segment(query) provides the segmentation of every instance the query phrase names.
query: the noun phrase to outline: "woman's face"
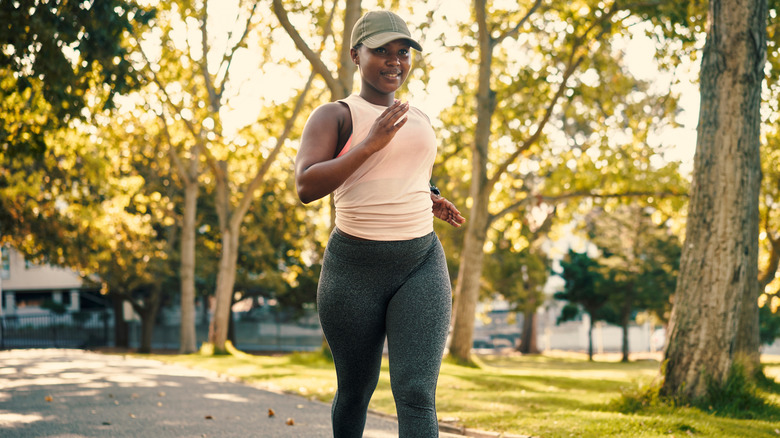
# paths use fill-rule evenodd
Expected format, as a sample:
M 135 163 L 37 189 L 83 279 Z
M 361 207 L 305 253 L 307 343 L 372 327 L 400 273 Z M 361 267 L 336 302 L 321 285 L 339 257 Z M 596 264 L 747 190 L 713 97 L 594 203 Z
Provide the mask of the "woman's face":
M 352 58 L 360 70 L 364 91 L 371 91 L 381 94 L 392 94 L 403 84 L 409 73 L 411 66 L 411 46 L 406 40 L 400 39 L 388 43 L 383 46 L 373 49 L 363 46 L 352 50 Z

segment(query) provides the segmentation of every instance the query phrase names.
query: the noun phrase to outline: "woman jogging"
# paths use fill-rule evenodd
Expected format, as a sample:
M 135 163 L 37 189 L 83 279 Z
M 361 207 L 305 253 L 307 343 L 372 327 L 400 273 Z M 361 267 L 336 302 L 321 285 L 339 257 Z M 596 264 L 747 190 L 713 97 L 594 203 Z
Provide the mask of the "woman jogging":
M 323 331 L 333 355 L 339 385 L 332 406 L 333 433 L 336 438 L 362 438 L 368 405 L 378 381 L 385 338 L 387 338 L 391 386 L 396 405 L 400 437 L 438 437 L 438 425 L 435 407 L 435 391 L 451 315 L 451 287 L 443 249 L 433 229 L 433 216 L 459 227 L 465 220 L 456 208 L 429 185 L 437 147 L 435 136 L 428 117 L 417 108 L 395 99 L 395 93 L 407 78 L 411 67 L 412 49 L 422 50 L 399 15 L 386 11 L 372 11 L 360 18 L 352 29 L 351 57 L 361 73 L 361 91 L 337 102 L 322 105 L 312 112 L 305 126 L 295 164 L 296 184 L 299 197 L 305 204 L 333 193 L 336 210 L 336 223 L 325 250 L 317 297 L 318 311 Z

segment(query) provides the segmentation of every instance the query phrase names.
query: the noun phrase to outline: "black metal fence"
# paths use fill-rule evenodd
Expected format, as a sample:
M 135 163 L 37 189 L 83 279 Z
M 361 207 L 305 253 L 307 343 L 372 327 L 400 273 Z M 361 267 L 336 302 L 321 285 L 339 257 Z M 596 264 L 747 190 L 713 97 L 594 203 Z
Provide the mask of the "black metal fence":
M 0 318 L 0 349 L 25 348 L 87 348 L 109 345 L 111 337 L 110 329 L 113 325 L 113 315 L 109 311 L 86 311 L 62 314 L 20 315 L 5 315 Z
M 115 345 L 114 336 L 114 314 L 108 309 L 63 314 L 9 315 L 0 316 L 0 349 L 31 348 L 91 348 Z M 267 311 L 234 315 L 233 330 L 237 348 L 247 351 L 310 351 L 322 347 L 323 335 L 315 312 L 299 317 L 292 317 L 281 312 Z M 153 350 L 175 350 L 179 348 L 180 327 L 177 321 L 161 316 L 154 328 L 151 346 Z M 141 341 L 141 321 L 133 320 L 128 322 L 129 348 L 139 348 Z M 201 317 L 196 325 L 197 346 L 208 340 L 208 321 Z

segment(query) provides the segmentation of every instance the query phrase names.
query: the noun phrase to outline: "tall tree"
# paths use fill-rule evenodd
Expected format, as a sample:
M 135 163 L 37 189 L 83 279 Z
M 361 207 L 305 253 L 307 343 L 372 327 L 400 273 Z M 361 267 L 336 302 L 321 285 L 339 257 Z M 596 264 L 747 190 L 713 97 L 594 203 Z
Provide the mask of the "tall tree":
M 454 328 L 449 353 L 457 359 L 468 361 L 471 349 L 475 312 L 480 287 L 485 245 L 492 228 L 507 220 L 526 220 L 536 209 L 543 212 L 556 204 L 588 197 L 604 199 L 619 196 L 659 197 L 681 191 L 672 179 L 663 180 L 652 176 L 663 170 L 652 166 L 638 168 L 631 160 L 618 167 L 610 166 L 610 157 L 621 157 L 619 146 L 609 129 L 621 129 L 639 145 L 657 127 L 666 122 L 676 99 L 653 98 L 646 85 L 634 79 L 614 52 L 612 42 L 626 27 L 627 15 L 619 2 L 552 3 L 528 2 L 521 9 L 501 10 L 483 0 L 474 0 L 473 7 L 475 25 L 467 26 L 469 34 L 461 48 L 466 58 L 474 61 L 475 75 L 458 81 L 465 97 L 456 99 L 455 110 L 447 113 L 446 121 L 456 130 L 451 141 L 456 146 L 455 155 L 467 148 L 471 165 L 468 198 L 470 205 L 455 293 Z M 475 112 L 463 112 L 464 107 L 475 107 Z M 473 132 L 462 128 L 471 125 L 476 122 Z M 475 105 L 463 99 L 475 99 Z M 636 178 L 641 173 L 648 178 Z M 629 94 L 637 100 L 625 98 Z
M 758 196 L 761 178 L 760 155 L 760 103 L 766 53 L 767 4 L 765 0 L 711 0 L 709 4 L 706 41 L 702 56 L 700 79 L 700 115 L 689 213 L 674 306 L 669 326 L 669 340 L 665 355 L 666 364 L 662 393 L 693 399 L 706 394 L 708 379 L 723 385 L 742 354 L 750 363 L 758 353 L 745 340 L 753 339 L 752 333 L 740 339 L 739 333 L 757 331 L 758 253 Z
M 189 170 L 180 166 L 180 176 L 194 184 L 196 180 L 183 171 L 191 171 L 199 151 L 211 173 L 220 238 L 215 307 L 209 330 L 209 341 L 217 352 L 225 351 L 235 284 L 238 254 L 243 222 L 258 193 L 264 190 L 266 181 L 287 139 L 294 129 L 312 79 L 301 78 L 302 91 L 289 90 L 287 97 L 275 102 L 258 102 L 259 115 L 255 125 L 246 120 L 242 126 L 228 126 L 227 115 L 238 116 L 234 109 L 240 99 L 243 82 L 253 79 L 234 68 L 239 62 L 257 63 L 261 72 L 272 68 L 278 60 L 271 50 L 274 26 L 262 25 L 270 18 L 258 2 L 240 1 L 233 5 L 235 17 L 229 24 L 217 20 L 225 14 L 215 14 L 217 4 L 206 1 L 196 4 L 184 1 L 173 3 L 161 15 L 165 20 L 159 30 L 137 38 L 137 47 L 144 58 L 138 62 L 161 93 L 160 99 L 150 104 L 171 132 L 171 147 L 182 147 L 176 153 L 190 158 Z M 301 71 L 290 68 L 293 74 L 298 75 Z M 191 227 L 182 234 L 193 234 Z
M 583 310 L 589 317 L 588 346 L 588 354 L 589 360 L 593 361 L 593 331 L 596 321 L 603 319 L 602 312 L 609 296 L 605 287 L 605 279 L 601 272 L 599 263 L 586 253 L 578 253 L 570 249 L 566 257 L 561 263 L 562 271 L 559 275 L 564 279 L 564 290 L 554 294 L 556 299 L 563 300 L 568 302 L 564 307 L 559 318 L 559 322 L 575 319 Z
M 622 361 L 627 362 L 629 358 L 629 327 L 637 311 L 648 311 L 657 315 L 662 319 L 673 292 L 679 264 L 679 241 L 666 224 L 667 220 L 660 212 L 638 202 L 627 205 L 620 205 L 613 209 L 606 209 L 597 208 L 588 214 L 586 227 L 588 239 L 599 248 L 601 254 L 598 258 L 603 270 L 602 275 L 608 282 L 609 306 L 613 308 L 615 319 L 607 321 L 619 325 L 622 329 Z

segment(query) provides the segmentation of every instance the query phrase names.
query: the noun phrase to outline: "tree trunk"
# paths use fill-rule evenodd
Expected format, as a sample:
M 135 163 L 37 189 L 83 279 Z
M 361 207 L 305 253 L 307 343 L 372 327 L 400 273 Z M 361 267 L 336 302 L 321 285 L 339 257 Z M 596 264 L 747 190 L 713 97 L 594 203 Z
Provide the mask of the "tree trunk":
M 626 295 L 621 311 L 620 319 L 622 332 L 622 344 L 621 348 L 622 354 L 621 362 L 629 362 L 629 328 L 633 306 L 635 291 L 635 287 L 632 283 L 627 286 Z
M 455 292 L 455 312 L 453 316 L 453 333 L 449 353 L 454 358 L 463 362 L 469 362 L 472 345 L 476 310 L 480 289 L 480 284 L 484 255 L 484 245 L 486 237 L 487 209 L 479 204 L 488 200 L 484 199 L 474 202 L 469 219 L 469 224 L 467 228 Z
M 629 362 L 629 315 L 625 315 L 621 318 L 622 340 L 622 344 L 621 348 L 622 354 L 621 362 Z
M 466 362 L 470 361 L 476 305 L 479 298 L 481 274 L 483 269 L 484 247 L 489 220 L 489 198 L 491 190 L 488 186 L 487 169 L 492 117 L 495 107 L 495 94 L 490 86 L 493 46 L 487 25 L 485 0 L 475 0 L 474 5 L 478 23 L 480 27 L 479 36 L 480 59 L 477 98 L 477 121 L 471 157 L 472 165 L 470 196 L 473 201 L 465 235 L 455 294 L 455 312 L 453 316 L 453 335 L 449 351 L 450 355 L 459 360 Z
M 153 290 L 148 300 L 140 314 L 141 318 L 141 340 L 138 352 L 146 354 L 151 353 L 152 347 L 153 334 L 157 315 L 159 310 L 161 299 L 161 290 Z
M 129 348 L 129 327 L 124 317 L 124 300 L 116 295 L 112 295 L 112 304 L 114 316 L 114 335 L 115 347 L 120 348 Z
M 703 52 L 700 81 L 701 97 L 697 145 L 687 227 L 674 306 L 669 326 L 669 340 L 665 355 L 667 363 L 661 394 L 696 398 L 706 394 L 707 377 L 722 385 L 729 375 L 739 350 L 749 344 L 738 342 L 740 329 L 751 330 L 756 313 L 752 311 L 757 290 L 758 198 L 761 176 L 759 150 L 760 117 L 759 110 L 766 52 L 766 28 L 767 4 L 765 0 L 710 0 L 707 39 Z
M 235 346 L 237 345 L 236 330 L 235 324 L 234 313 L 232 310 L 232 300 L 231 305 L 229 309 L 228 326 L 228 332 L 227 339 Z
M 523 326 L 519 351 L 523 354 L 540 354 L 537 343 L 536 322 L 536 309 L 535 300 L 533 300 L 533 304 L 527 306 L 524 312 L 524 317 Z
M 214 315 L 211 321 L 209 331 L 209 341 L 214 347 L 214 352 L 218 354 L 226 353 L 225 343 L 228 335 L 228 320 L 230 316 L 230 309 L 235 281 L 238 250 L 238 226 L 222 229 L 222 248 L 218 267 Z
M 198 184 L 196 180 L 188 183 L 185 187 L 185 203 L 182 222 L 181 261 L 181 310 L 180 343 L 179 352 L 184 354 L 197 352 L 195 322 L 195 281 L 196 253 L 196 222 L 198 191 Z
M 595 322 L 592 315 L 590 315 L 589 327 L 588 332 L 588 357 L 589 361 L 593 361 L 593 334 L 595 323 Z

